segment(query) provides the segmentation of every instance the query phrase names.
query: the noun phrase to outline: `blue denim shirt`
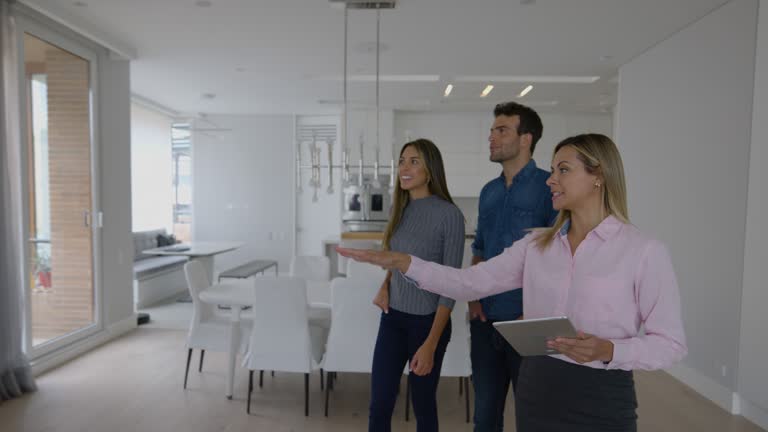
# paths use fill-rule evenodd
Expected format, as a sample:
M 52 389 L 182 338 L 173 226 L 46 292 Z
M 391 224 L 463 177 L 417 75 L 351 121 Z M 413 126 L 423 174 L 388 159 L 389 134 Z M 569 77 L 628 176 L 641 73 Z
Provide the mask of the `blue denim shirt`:
M 545 183 L 550 173 L 537 167 L 533 159 L 513 178 L 512 184 L 508 189 L 503 173 L 497 178 L 487 183 L 482 189 L 479 200 L 479 214 L 475 239 L 472 245 L 473 255 L 488 260 L 500 254 L 508 247 L 528 233 L 525 229 L 550 226 L 558 213 L 553 210 L 550 189 Z M 510 291 L 480 299 L 486 318 L 493 320 L 514 320 L 522 314 L 522 289 L 518 287 L 510 287 Z

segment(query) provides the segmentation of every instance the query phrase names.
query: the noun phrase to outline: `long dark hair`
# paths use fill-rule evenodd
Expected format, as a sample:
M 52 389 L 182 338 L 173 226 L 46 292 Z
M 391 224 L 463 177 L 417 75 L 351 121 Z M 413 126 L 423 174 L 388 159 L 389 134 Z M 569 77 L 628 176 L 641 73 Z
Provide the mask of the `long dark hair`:
M 427 177 L 428 187 L 430 194 L 435 195 L 453 204 L 454 203 L 447 187 L 446 178 L 443 160 L 440 152 L 436 145 L 430 140 L 421 138 L 407 143 L 401 148 L 400 158 L 407 147 L 412 146 L 417 151 L 423 162 Z M 384 234 L 383 246 L 385 250 L 389 250 L 391 238 L 401 219 L 404 211 L 410 200 L 409 192 L 401 188 L 400 183 L 399 175 L 393 173 L 396 177 L 393 200 L 392 213 L 388 224 Z

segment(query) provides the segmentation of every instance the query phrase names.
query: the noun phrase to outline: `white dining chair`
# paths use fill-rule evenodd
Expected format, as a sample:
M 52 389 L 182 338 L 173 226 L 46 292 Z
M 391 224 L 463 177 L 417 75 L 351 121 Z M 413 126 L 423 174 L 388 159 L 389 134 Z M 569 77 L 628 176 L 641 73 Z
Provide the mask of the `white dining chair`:
M 368 263 L 364 263 L 352 260 L 348 260 L 346 270 L 346 277 L 349 278 L 361 279 L 374 278 L 378 278 L 381 276 L 380 282 L 382 282 L 385 274 L 386 276 L 386 271 L 380 267 Z
M 334 389 L 334 379 L 337 372 L 371 373 L 372 359 L 378 332 L 381 310 L 371 303 L 385 276 L 385 272 L 380 270 L 378 274 L 373 277 L 361 278 L 335 278 L 331 283 L 333 297 L 331 326 L 322 367 L 326 374 L 325 399 L 325 416 L 328 416 L 328 411 L 330 391 Z
M 455 377 L 459 378 L 459 392 L 460 396 L 464 393 L 465 400 L 466 422 L 470 422 L 469 391 L 469 379 L 472 375 L 470 353 L 470 334 L 468 316 L 468 306 L 466 302 L 456 302 L 451 315 L 452 332 L 450 341 L 447 347 L 441 370 L 441 377 Z
M 292 257 L 289 271 L 291 276 L 303 278 L 307 281 L 307 296 L 309 304 L 323 304 L 327 305 L 331 304 L 329 282 L 330 284 L 330 259 L 325 256 L 307 256 L 296 256 Z
M 471 369 L 470 348 L 470 336 L 468 316 L 468 306 L 466 302 L 456 302 L 451 314 L 451 324 L 452 328 L 451 339 L 446 349 L 440 373 L 440 377 L 455 377 L 459 378 L 459 395 L 465 397 L 465 421 L 469 424 L 470 418 L 469 393 L 469 383 L 472 373 Z M 410 381 L 408 378 L 406 390 L 406 421 L 409 421 L 410 403 Z M 409 375 L 408 366 L 403 374 Z
M 379 250 L 382 248 L 380 240 L 373 240 L 341 239 L 339 246 L 344 248 L 367 249 L 372 249 Z M 340 255 L 338 257 L 338 272 L 346 275 L 349 263 L 349 262 L 354 261 Z
M 325 256 L 304 255 L 292 257 L 290 264 L 290 276 L 301 278 L 306 281 L 308 312 L 309 321 L 314 331 L 318 332 L 323 344 L 327 339 L 331 323 L 331 300 L 330 277 L 330 259 Z M 322 386 L 322 375 L 321 377 L 321 388 Z
M 305 281 L 301 278 L 287 276 L 255 278 L 254 283 L 253 325 L 247 351 L 242 365 L 249 370 L 247 412 L 250 413 L 251 397 L 253 390 L 253 370 L 268 370 L 301 373 L 305 374 L 305 417 L 309 412 L 309 374 L 313 371 L 319 369 L 324 351 L 324 346 L 318 332 L 312 330 L 309 321 Z
M 228 336 L 232 324 L 227 317 L 216 314 L 214 305 L 202 302 L 199 297 L 200 292 L 210 286 L 208 276 L 204 267 L 199 261 L 189 261 L 184 266 L 184 271 L 192 303 L 192 317 L 185 344 L 188 349 L 183 388 L 187 387 L 189 368 L 194 349 L 200 349 L 199 372 L 202 372 L 205 351 L 228 352 Z M 239 348 L 240 353 L 244 351 L 250 333 L 251 325 L 249 320 L 245 319 L 241 322 Z

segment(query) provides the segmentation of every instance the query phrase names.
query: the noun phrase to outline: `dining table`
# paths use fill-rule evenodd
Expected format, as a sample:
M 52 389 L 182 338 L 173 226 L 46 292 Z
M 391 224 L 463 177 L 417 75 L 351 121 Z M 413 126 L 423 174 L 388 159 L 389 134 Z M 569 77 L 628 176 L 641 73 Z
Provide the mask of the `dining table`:
M 228 241 L 222 242 L 200 241 L 192 241 L 194 242 L 182 243 L 154 248 L 142 251 L 143 254 L 153 255 L 174 256 L 185 256 L 192 260 L 199 261 L 205 269 L 209 284 L 213 282 L 214 264 L 214 257 L 219 254 L 235 250 L 246 244 L 244 242 Z
M 200 292 L 199 299 L 203 302 L 214 305 L 223 306 L 229 309 L 230 325 L 227 344 L 227 363 L 225 397 L 232 399 L 233 394 L 236 359 L 240 345 L 241 314 L 244 309 L 253 305 L 254 301 L 257 297 L 255 279 L 245 279 L 243 280 L 234 280 L 213 284 Z M 330 329 L 331 310 L 329 305 L 318 303 L 309 303 L 307 309 L 310 325 L 316 325 Z M 273 278 L 278 276 L 267 275 L 260 277 Z

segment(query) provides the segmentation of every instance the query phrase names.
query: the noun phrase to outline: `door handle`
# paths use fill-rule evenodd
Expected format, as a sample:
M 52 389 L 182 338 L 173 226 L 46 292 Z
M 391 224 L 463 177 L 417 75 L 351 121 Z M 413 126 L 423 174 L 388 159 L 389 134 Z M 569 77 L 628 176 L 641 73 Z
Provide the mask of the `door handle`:
M 90 219 L 90 212 L 89 210 L 85 210 L 83 215 L 84 219 L 84 227 L 90 227 L 91 224 Z
M 361 193 L 360 204 L 361 202 L 361 208 L 362 220 L 369 220 L 370 218 L 369 205 L 369 196 L 367 192 L 367 191 L 363 193 Z

